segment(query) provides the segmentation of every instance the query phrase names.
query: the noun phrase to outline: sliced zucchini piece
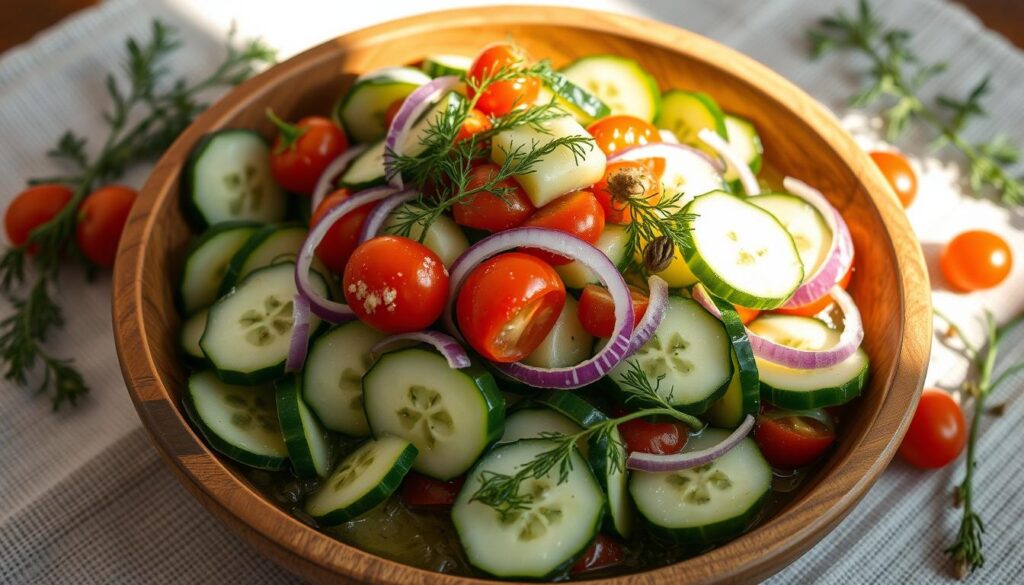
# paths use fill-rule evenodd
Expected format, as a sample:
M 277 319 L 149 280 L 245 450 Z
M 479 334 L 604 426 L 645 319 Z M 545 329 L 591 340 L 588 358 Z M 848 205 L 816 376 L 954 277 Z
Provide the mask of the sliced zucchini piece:
M 385 180 L 384 158 L 385 146 L 383 139 L 368 146 L 365 151 L 356 156 L 339 178 L 338 185 L 352 190 L 357 191 L 384 184 Z
M 786 229 L 791 236 L 798 251 L 805 274 L 813 274 L 828 256 L 832 239 L 831 231 L 821 214 L 816 208 L 801 198 L 786 194 L 765 194 L 749 198 L 748 201 L 771 213 Z
M 259 228 L 259 224 L 252 222 L 225 222 L 210 228 L 192 245 L 186 257 L 178 290 L 178 302 L 183 313 L 189 315 L 202 308 L 207 307 L 217 300 L 219 288 L 232 258 Z
M 297 224 L 274 225 L 266 226 L 254 233 L 246 243 L 232 258 L 221 282 L 219 296 L 226 295 L 239 282 L 255 270 L 283 261 L 294 261 L 308 233 L 305 226 Z
M 747 164 L 755 175 L 760 171 L 762 164 L 763 147 L 759 136 L 753 124 L 745 119 L 726 114 L 724 118 L 724 122 L 729 144 L 733 149 Z M 726 161 L 726 171 L 724 175 L 725 180 L 729 182 L 735 192 L 742 188 L 739 182 L 739 176 L 737 170 Z
M 388 108 L 395 101 L 404 99 L 420 86 L 430 81 L 430 77 L 422 71 L 408 67 L 389 67 L 370 72 L 358 78 L 351 89 L 335 106 L 334 117 L 344 128 L 349 136 L 356 142 L 371 142 L 382 140 L 386 134 L 385 115 Z
M 728 138 L 724 114 L 715 101 L 708 95 L 702 92 L 671 90 L 662 95 L 660 114 L 653 123 L 659 128 L 671 131 L 681 143 L 696 147 L 717 157 L 719 155 L 699 139 L 698 134 L 702 129 L 710 129 L 724 138 Z
M 186 319 L 181 328 L 180 343 L 183 352 L 186 358 L 191 362 L 197 365 L 201 365 L 207 363 L 206 357 L 201 348 L 199 342 L 205 329 L 208 315 L 208 309 L 201 309 Z
M 528 365 L 546 368 L 555 368 L 570 367 L 587 359 L 592 354 L 594 338 L 583 327 L 578 316 L 578 309 L 579 303 L 574 297 L 566 296 L 565 302 L 558 318 L 545 338 L 522 362 Z
M 332 457 L 335 444 L 335 437 L 323 428 L 319 421 L 303 400 L 299 380 L 292 375 L 277 383 L 276 397 L 278 417 L 284 439 L 294 471 L 299 477 L 326 477 L 331 471 Z
M 758 371 L 752 348 L 743 323 L 738 314 L 732 305 L 712 295 L 712 299 L 722 316 L 722 321 L 730 340 L 732 351 L 733 376 L 724 395 L 710 406 L 707 413 L 709 421 L 716 426 L 730 429 L 738 427 L 747 415 L 757 416 L 760 409 L 760 385 Z
M 363 407 L 362 378 L 372 364 L 370 349 L 386 335 L 356 320 L 336 327 L 314 341 L 308 355 L 303 372 L 303 394 L 308 405 L 316 414 L 325 427 L 352 437 L 362 437 L 371 434 Z
M 594 55 L 579 59 L 561 69 L 561 73 L 570 81 L 588 92 L 607 105 L 613 115 L 625 114 L 634 116 L 649 122 L 653 121 L 658 115 L 661 102 L 661 95 L 655 79 L 634 60 L 616 55 Z
M 620 270 L 625 268 L 629 261 L 628 254 L 628 244 L 629 236 L 625 227 L 614 224 L 606 224 L 605 228 L 593 246 L 604 253 Z M 588 284 L 601 284 L 600 280 L 594 272 L 576 260 L 566 264 L 554 267 L 567 288 L 582 289 Z
M 444 265 L 448 267 L 469 247 L 469 243 L 462 229 L 447 215 L 437 216 L 427 229 L 426 235 L 422 239 L 423 244 L 438 255 Z M 415 203 L 405 203 L 389 215 L 383 231 L 393 233 L 397 226 L 403 222 L 403 214 L 418 209 Z M 419 241 L 423 233 L 423 226 L 417 223 L 413 227 L 407 237 Z
M 423 61 L 421 67 L 424 73 L 433 78 L 445 76 L 449 75 L 461 77 L 467 73 L 474 60 L 470 57 L 462 55 L 442 54 L 436 54 L 426 57 Z

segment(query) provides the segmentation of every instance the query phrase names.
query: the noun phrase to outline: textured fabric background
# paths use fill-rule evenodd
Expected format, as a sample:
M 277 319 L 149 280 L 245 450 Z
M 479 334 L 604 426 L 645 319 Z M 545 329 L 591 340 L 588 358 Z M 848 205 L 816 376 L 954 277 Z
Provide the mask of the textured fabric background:
M 51 415 L 48 401 L 5 383 L 0 385 L 0 583 L 287 583 L 296 579 L 260 557 L 217 524 L 166 470 L 140 427 L 119 373 L 110 330 L 108 282 L 86 285 L 82 275 L 71 271 L 60 282 L 59 299 L 68 311 L 69 327 L 50 344 L 61 355 L 73 356 L 94 391 L 80 408 Z M 460 0 L 425 2 L 380 0 L 364 3 L 293 0 L 287 3 L 186 0 L 116 0 L 82 13 L 0 60 L 0 206 L 23 187 L 25 179 L 54 171 L 43 154 L 67 127 L 92 137 L 104 129 L 98 111 L 106 103 L 102 76 L 114 67 L 126 35 L 145 35 L 154 15 L 178 27 L 187 41 L 174 63 L 175 70 L 193 76 L 205 70 L 220 53 L 221 38 L 233 18 L 244 36 L 262 35 L 286 57 L 330 37 L 377 22 L 436 8 L 485 3 Z M 952 581 L 942 553 L 957 525 L 958 516 L 949 506 L 951 487 L 961 473 L 960 466 L 933 473 L 918 472 L 896 460 L 851 515 L 815 548 L 769 582 L 776 583 L 916 583 Z M 783 74 L 843 116 L 865 61 L 834 57 L 810 64 L 805 57 L 804 29 L 819 17 L 853 1 L 744 0 L 696 1 L 592 0 L 566 3 L 650 17 L 694 30 L 741 50 Z M 1024 139 L 1024 57 L 961 9 L 936 0 L 875 0 L 885 20 L 916 30 L 913 48 L 928 59 L 950 60 L 950 70 L 928 87 L 937 92 L 960 93 L 992 70 L 996 89 L 987 103 L 992 115 L 972 126 L 972 135 L 980 139 L 1000 130 L 1021 143 Z M 971 329 L 981 306 L 989 306 L 1004 318 L 1024 308 L 1024 219 L 983 200 L 961 198 L 957 166 L 927 157 L 914 161 L 922 172 L 921 194 L 908 213 L 932 263 L 942 243 L 961 230 L 983 226 L 1008 236 L 1019 259 L 1010 281 L 992 293 L 959 296 L 944 292 L 940 277 L 935 276 L 936 303 L 968 325 L 969 333 L 978 340 L 980 328 Z M 980 446 L 977 504 L 986 522 L 986 569 L 974 577 L 976 583 L 1024 582 L 1024 528 L 1023 435 L 1024 400 L 1015 400 L 1001 420 L 986 419 Z M 965 362 L 936 342 L 928 381 L 954 388 L 962 378 Z M 865 147 L 877 144 L 874 121 L 852 113 L 843 119 Z M 1024 357 L 1023 330 L 1007 341 L 1004 364 Z M 911 152 L 926 153 L 927 135 L 913 134 L 900 146 Z M 992 403 L 1020 393 L 1024 378 L 1018 376 Z M 140 186 L 146 169 L 138 169 L 124 181 Z

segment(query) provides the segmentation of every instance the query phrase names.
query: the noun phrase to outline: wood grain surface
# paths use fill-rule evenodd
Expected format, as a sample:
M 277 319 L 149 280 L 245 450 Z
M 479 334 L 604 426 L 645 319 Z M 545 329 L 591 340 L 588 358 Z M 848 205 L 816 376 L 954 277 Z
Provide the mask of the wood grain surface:
M 179 407 L 184 371 L 176 352 L 178 326 L 172 289 L 190 235 L 179 208 L 179 174 L 189 151 L 204 132 L 226 127 L 251 127 L 270 135 L 264 112 L 268 106 L 287 118 L 326 110 L 357 74 L 374 68 L 419 60 L 429 53 L 472 53 L 488 42 L 511 35 L 535 56 L 550 57 L 557 66 L 586 53 L 616 53 L 638 59 L 664 87 L 698 88 L 713 95 L 724 108 L 753 120 L 761 133 L 769 162 L 782 171 L 820 187 L 848 221 L 857 248 L 858 270 L 850 289 L 862 310 L 867 335 L 864 347 L 873 361 L 870 384 L 852 411 L 833 455 L 774 518 L 741 537 L 697 558 L 630 577 L 629 583 L 714 583 L 749 582 L 772 574 L 811 547 L 849 512 L 891 460 L 918 398 L 930 349 L 931 321 L 929 285 L 921 251 L 901 207 L 875 166 L 824 108 L 787 81 L 752 60 L 703 37 L 656 22 L 564 8 L 511 9 L 500 7 L 451 11 L 392 22 L 349 34 L 310 50 L 243 84 L 200 117 L 161 159 L 141 193 L 124 233 L 114 277 L 114 326 L 121 368 L 141 419 L 166 461 L 185 485 L 218 518 L 264 554 L 312 581 L 450 585 L 481 582 L 407 567 L 345 545 L 295 519 L 259 493 L 230 463 L 211 452 L 187 423 Z

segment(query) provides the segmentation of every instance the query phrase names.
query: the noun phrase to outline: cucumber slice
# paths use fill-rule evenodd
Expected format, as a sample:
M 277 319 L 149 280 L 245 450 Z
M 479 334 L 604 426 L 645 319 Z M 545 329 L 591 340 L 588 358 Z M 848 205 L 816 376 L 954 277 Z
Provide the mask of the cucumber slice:
M 228 294 L 215 303 L 210 309 L 207 326 L 200 341 L 201 348 L 223 381 L 238 384 L 259 384 L 282 376 L 289 347 L 293 315 L 293 299 L 296 293 L 293 262 L 283 262 L 254 271 Z M 312 281 L 319 294 L 328 296 L 329 289 L 325 279 L 314 271 Z M 310 335 L 317 330 L 320 320 L 311 315 Z
M 732 376 L 731 348 L 728 335 L 721 322 L 691 299 L 669 296 L 664 319 L 649 341 L 610 372 L 609 377 L 620 389 L 626 374 L 636 362 L 653 386 L 657 386 L 659 394 L 667 399 L 676 409 L 695 414 L 703 413 L 710 404 L 723 395 Z
M 578 302 L 574 297 L 566 296 L 565 303 L 559 316 L 552 328 L 544 339 L 522 362 L 528 365 L 546 368 L 557 368 L 570 367 L 585 360 L 591 355 L 593 348 L 593 337 L 583 327 L 578 316 Z
M 700 544 L 716 543 L 730 538 L 746 530 L 771 492 L 772 471 L 752 439 L 746 438 L 734 448 L 712 463 L 686 470 L 673 472 L 653 472 L 633 471 L 629 487 L 639 513 L 646 518 L 652 533 L 672 541 Z M 688 440 L 685 451 L 704 449 L 725 439 L 730 432 L 720 429 L 708 428 Z
M 298 224 L 268 225 L 254 233 L 242 248 L 238 250 L 229 263 L 222 280 L 218 296 L 224 296 L 238 283 L 255 270 L 283 261 L 294 261 L 308 233 L 306 227 Z
M 604 505 L 604 496 L 582 457 L 575 451 L 570 456 L 571 468 L 564 482 L 559 483 L 558 471 L 554 470 L 544 477 L 523 481 L 519 488 L 519 494 L 537 494 L 538 498 L 527 509 L 515 511 L 503 518 L 497 511 L 472 498 L 488 474 L 514 475 L 518 469 L 542 453 L 555 447 L 557 443 L 544 439 L 529 439 L 496 447 L 482 459 L 470 473 L 452 509 L 452 518 L 469 564 L 496 577 L 543 579 L 565 570 L 588 548 L 600 527 Z
M 753 124 L 745 119 L 726 114 L 724 118 L 724 122 L 729 144 L 733 149 L 747 164 L 755 175 L 760 171 L 762 164 L 763 147 L 759 136 Z M 743 187 L 740 185 L 738 171 L 726 161 L 726 171 L 724 175 L 725 180 L 729 182 L 735 192 Z
M 335 107 L 334 117 L 344 128 L 347 134 L 356 142 L 371 142 L 382 140 L 386 134 L 385 115 L 388 108 L 393 102 L 404 99 L 420 86 L 430 81 L 430 77 L 421 71 L 407 67 L 388 67 L 371 72 L 358 78 L 351 89 Z
M 771 213 L 786 229 L 792 237 L 806 274 L 813 274 L 828 256 L 832 239 L 831 230 L 818 210 L 806 201 L 796 196 L 785 194 L 766 194 L 749 198 L 748 201 Z
M 609 418 L 602 412 L 585 400 L 568 391 L 548 391 L 534 398 L 534 402 L 545 405 L 564 415 L 581 427 L 587 428 L 604 421 Z
M 417 448 L 406 440 L 392 436 L 368 440 L 341 461 L 332 475 L 322 483 L 321 487 L 306 500 L 304 510 L 322 525 L 333 526 L 352 520 L 371 510 L 388 499 L 401 484 L 417 455 Z
M 368 146 L 365 151 L 355 157 L 344 172 L 339 178 L 338 185 L 352 190 L 357 191 L 384 184 L 385 180 L 384 158 L 385 146 L 383 139 Z
M 681 193 L 684 195 L 671 205 L 666 206 L 665 213 L 671 213 L 683 207 L 698 196 L 710 192 L 724 189 L 726 185 L 722 176 L 710 161 L 696 152 L 685 151 L 666 163 L 662 176 L 662 191 L 665 198 Z
M 606 528 L 624 539 L 628 539 L 632 533 L 634 522 L 634 510 L 628 491 L 629 476 L 624 464 L 627 456 L 624 442 L 616 427 L 607 437 L 592 436 L 589 442 L 589 455 L 588 459 L 595 476 L 606 496 L 608 513 L 605 522 Z
M 504 433 L 497 443 L 511 443 L 524 439 L 542 438 L 545 433 L 554 433 L 564 435 L 572 435 L 580 432 L 584 429 L 568 417 L 548 407 L 538 407 L 532 406 L 517 409 L 509 415 L 505 422 Z
M 463 105 L 465 98 L 459 93 L 453 91 L 446 94 L 432 107 L 427 110 L 410 130 L 408 135 L 399 149 L 402 154 L 408 156 L 419 156 L 426 148 L 425 139 L 429 136 L 431 127 L 436 127 L 446 112 L 454 112 L 459 110 Z
M 259 228 L 258 224 L 251 222 L 226 222 L 210 228 L 192 245 L 186 257 L 178 290 L 178 302 L 183 313 L 189 315 L 213 303 L 218 297 L 218 290 L 233 256 Z
M 472 64 L 473 58 L 461 55 L 441 54 L 427 56 L 422 63 L 421 68 L 424 73 L 432 78 L 450 75 L 454 76 L 463 77 L 468 71 Z
M 303 370 L 303 393 L 307 404 L 316 414 L 325 427 L 352 437 L 368 436 L 370 432 L 363 406 L 362 387 L 362 377 L 372 364 L 370 349 L 386 335 L 356 320 L 339 326 L 316 339 L 312 345 Z
M 181 348 L 187 360 L 197 365 L 202 365 L 207 363 L 206 357 L 201 348 L 199 342 L 205 329 L 208 315 L 208 309 L 201 309 L 186 319 L 181 328 L 181 332 L 179 338 Z
M 628 249 L 629 234 L 624 226 L 613 224 L 606 224 L 605 228 L 594 245 L 599 250 L 603 252 L 621 271 L 629 264 Z M 601 284 L 600 280 L 594 272 L 577 261 L 554 267 L 567 288 L 582 289 L 588 284 Z
M 387 353 L 379 358 L 363 378 L 363 397 L 367 420 L 374 436 L 395 435 L 413 442 L 419 451 L 414 467 L 419 472 L 441 480 L 450 480 L 470 468 L 482 452 L 501 435 L 504 423 L 505 405 L 491 375 L 477 364 L 461 369 L 452 369 L 440 354 L 420 348 L 410 348 Z
M 208 370 L 193 374 L 189 379 L 183 398 L 183 404 L 186 414 L 213 449 L 239 463 L 259 469 L 278 470 L 283 466 L 288 454 L 281 432 L 276 412 L 273 387 L 245 387 L 232 385 L 222 382 L 213 371 Z
M 425 237 L 422 237 L 422 243 L 428 248 L 436 253 L 446 267 L 450 267 L 459 256 L 469 247 L 469 243 L 462 229 L 447 215 L 437 216 L 427 229 Z M 394 234 L 394 229 L 402 222 L 403 214 L 419 208 L 414 203 L 405 203 L 390 214 L 385 224 L 384 231 Z M 423 226 L 417 223 L 413 227 L 407 237 L 419 241 L 423 233 Z
M 711 293 L 733 304 L 756 309 L 770 309 L 780 307 L 801 283 L 804 275 L 803 266 L 792 237 L 772 214 L 742 199 L 724 192 L 713 192 L 696 198 L 683 209 L 694 216 L 691 229 L 692 245 L 683 250 L 687 265 Z
M 277 383 L 276 399 L 278 416 L 283 436 L 294 471 L 299 477 L 325 477 L 330 474 L 335 437 L 325 430 L 303 400 L 298 381 L 293 375 Z
M 232 129 L 219 131 L 204 136 L 192 150 L 183 172 L 182 198 L 185 216 L 202 229 L 226 221 L 250 220 L 260 222 L 274 222 L 283 220 L 288 208 L 286 192 L 274 181 L 270 168 L 270 149 L 263 137 L 253 131 Z
M 595 95 L 569 80 L 565 75 L 553 71 L 536 103 L 548 103 L 552 98 L 565 111 L 569 113 L 579 122 L 585 126 L 590 124 L 596 120 L 611 115 L 611 109 Z
M 696 147 L 717 157 L 719 155 L 699 139 L 698 134 L 702 129 L 711 129 L 723 138 L 727 138 L 724 113 L 710 96 L 702 92 L 671 90 L 662 95 L 660 113 L 654 123 L 658 128 L 671 131 L 681 143 Z
M 732 351 L 733 376 L 723 396 L 709 407 L 707 414 L 709 421 L 716 426 L 732 429 L 738 427 L 748 414 L 756 416 L 760 409 L 760 385 L 758 371 L 751 345 L 747 336 L 746 329 L 733 306 L 718 298 L 711 297 L 722 316 L 722 322 L 730 339 Z
M 655 79 L 634 60 L 616 55 L 595 55 L 579 59 L 561 69 L 561 73 L 571 82 L 587 91 L 605 104 L 613 115 L 631 115 L 649 122 L 653 121 L 658 115 L 661 102 L 661 96 Z
M 757 365 L 760 377 L 762 398 L 769 403 L 788 409 L 801 410 L 844 404 L 860 394 L 866 382 L 869 371 L 869 359 L 863 349 L 859 349 L 845 360 L 831 367 L 816 369 L 794 369 L 757 358 Z M 819 350 L 834 346 L 841 335 L 821 321 L 810 317 L 779 315 L 763 315 L 749 324 L 751 331 L 777 343 L 806 350 Z

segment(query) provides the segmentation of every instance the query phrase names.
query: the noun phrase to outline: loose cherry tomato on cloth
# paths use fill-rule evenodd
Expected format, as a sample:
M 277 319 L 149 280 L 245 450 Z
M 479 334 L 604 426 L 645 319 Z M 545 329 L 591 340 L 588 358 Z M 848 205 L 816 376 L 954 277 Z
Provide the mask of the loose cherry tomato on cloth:
M 900 447 L 899 452 L 903 459 L 915 467 L 931 469 L 944 467 L 957 458 L 966 444 L 967 435 L 965 418 L 962 410 L 949 393 L 938 389 L 925 389 L 922 394 L 911 423 Z
M 834 442 L 836 437 L 834 423 L 830 415 L 822 409 L 799 411 L 774 409 L 763 412 L 759 418 L 755 432 L 755 440 L 766 460 L 774 467 L 792 469 L 808 465 L 820 457 Z
M 457 317 L 459 328 L 469 344 L 488 360 L 499 362 L 515 362 L 523 359 L 539 346 L 555 324 L 565 303 L 566 291 L 560 278 L 550 265 L 532 255 L 516 252 L 511 252 L 495 256 L 477 266 L 466 278 L 457 298 Z
M 955 288 L 963 292 L 968 292 L 995 287 L 1003 281 L 1011 271 L 1013 259 L 1011 249 L 1003 238 L 993 233 L 983 230 L 971 230 L 959 234 L 943 248 L 940 258 L 940 268 L 946 280 Z
M 916 197 L 918 188 L 916 174 L 905 157 L 901 153 L 885 151 L 873 151 L 869 154 L 881 171 L 890 185 L 898 196 L 904 208 L 909 207 Z
M 682 451 L 686 444 L 689 436 L 687 429 L 680 423 L 672 421 L 662 422 L 653 422 L 642 419 L 633 419 L 617 426 L 628 452 L 639 452 L 663 455 L 674 454 Z
M 437 320 L 444 308 L 448 293 L 449 275 L 439 257 L 425 246 L 411 239 L 395 236 L 381 236 L 361 244 L 354 250 L 344 271 L 343 286 L 346 301 L 360 320 L 375 328 L 388 333 L 396 333 L 422 330 Z
M 590 191 L 577 191 L 557 198 L 538 210 L 523 223 L 524 227 L 540 227 L 558 230 L 574 236 L 591 244 L 595 243 L 603 230 L 605 225 L 604 210 Z M 570 259 L 545 251 L 525 248 L 523 251 L 535 255 L 553 265 L 569 264 Z
M 579 320 L 582 326 L 587 332 L 596 337 L 609 337 L 613 334 L 615 316 L 614 311 L 614 303 L 607 289 L 597 285 L 589 284 L 584 287 L 580 297 L 577 311 Z M 634 325 L 639 322 L 646 312 L 649 302 L 648 297 L 641 291 L 631 286 L 630 292 L 634 313 Z
M 662 195 L 660 178 L 652 172 L 650 165 L 638 161 L 621 161 L 608 164 L 604 176 L 593 188 L 593 193 L 604 210 L 606 222 L 626 225 L 632 222 L 632 209 L 626 201 L 632 200 L 644 202 L 648 205 L 656 205 L 661 199 Z
M 410 472 L 404 479 L 402 484 L 401 495 L 403 501 L 407 506 L 422 508 L 451 508 L 465 480 L 465 475 L 447 481 L 443 481 L 431 478 L 415 472 Z
M 608 155 L 631 146 L 647 144 L 649 142 L 656 142 L 660 140 L 657 128 L 648 122 L 637 117 L 626 115 L 615 115 L 603 118 L 590 125 L 587 130 L 594 139 L 598 147 Z
M 470 196 L 453 206 L 453 213 L 456 223 L 463 226 L 493 232 L 501 231 L 519 226 L 531 216 L 536 209 L 523 189 L 514 179 L 508 179 L 496 184 L 504 191 L 499 195 L 486 190 Z M 499 167 L 493 163 L 479 164 L 471 170 L 467 185 L 468 189 L 479 189 L 498 173 Z
M 515 109 L 533 104 L 539 95 L 540 82 L 537 78 L 525 75 L 506 80 L 491 82 L 476 103 L 476 108 L 487 114 L 500 117 L 507 114 Z M 528 58 L 523 50 L 511 43 L 503 42 L 490 45 L 483 50 L 472 63 L 467 75 L 470 82 L 467 89 L 470 99 L 475 97 L 474 85 L 478 86 L 506 69 L 525 69 L 528 65 Z
M 578 561 L 571 567 L 570 573 L 575 574 L 598 570 L 619 565 L 624 561 L 624 552 L 620 543 L 612 537 L 599 533 L 590 547 Z
M 770 312 L 779 314 L 812 317 L 820 313 L 835 302 L 830 295 L 826 294 L 817 300 L 800 306 L 787 308 L 779 308 Z M 843 277 L 838 284 L 843 289 L 847 288 L 854 272 L 854 268 L 852 264 L 850 268 Z
M 456 137 L 455 141 L 458 142 L 465 140 L 481 132 L 492 129 L 492 124 L 488 116 L 479 110 L 474 108 L 469 111 Z
M 117 185 L 109 185 L 96 190 L 85 198 L 78 210 L 78 219 L 76 227 L 76 242 L 87 259 L 98 266 L 111 268 L 114 264 L 119 240 L 131 209 L 137 197 L 137 191 L 129 187 Z
M 317 256 L 326 267 L 339 275 L 343 273 L 346 265 L 352 253 L 358 245 L 358 239 L 364 222 L 376 204 L 370 203 L 350 211 L 339 220 L 328 230 L 316 251 Z M 311 217 L 310 226 L 314 226 L 332 209 L 350 197 L 352 193 L 347 189 L 342 188 L 324 198 Z
M 271 155 L 271 170 L 275 180 L 288 191 L 303 195 L 311 195 L 321 174 L 328 165 L 348 148 L 347 138 L 341 128 L 328 118 L 315 116 L 303 118 L 296 124 L 289 124 L 278 117 L 269 109 L 266 114 L 279 130 L 279 136 L 275 139 Z
M 44 184 L 27 188 L 16 196 L 8 206 L 5 215 L 5 226 L 8 238 L 12 245 L 19 246 L 26 243 L 31 232 L 36 228 L 50 221 L 66 206 L 73 196 L 73 191 L 64 185 L 52 184 Z M 35 246 L 30 246 L 29 252 L 34 254 Z

